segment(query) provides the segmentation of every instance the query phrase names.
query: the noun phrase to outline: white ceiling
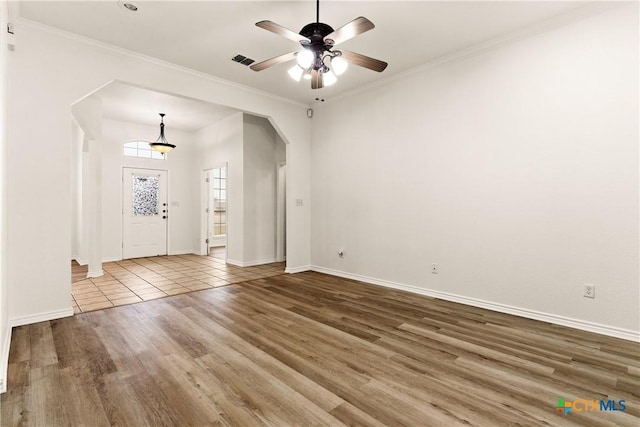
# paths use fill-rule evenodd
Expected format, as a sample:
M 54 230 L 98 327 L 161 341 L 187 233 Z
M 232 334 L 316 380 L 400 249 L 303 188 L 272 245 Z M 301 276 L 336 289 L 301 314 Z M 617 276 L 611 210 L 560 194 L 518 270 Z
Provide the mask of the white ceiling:
M 359 16 L 365 16 L 375 24 L 376 28 L 340 45 L 343 48 L 389 62 L 389 67 L 381 74 L 352 65 L 334 86 L 317 90 L 310 89 L 308 81 L 295 82 L 286 75 L 290 64 L 281 64 L 259 73 L 230 60 L 238 53 L 260 61 L 298 49 L 300 45 L 254 26 L 259 20 L 271 20 L 297 32 L 306 24 L 315 21 L 315 2 L 311 0 L 283 1 L 168 1 L 129 0 L 140 8 L 132 13 L 113 1 L 25 1 L 20 3 L 19 12 L 21 18 L 41 23 L 186 67 L 224 79 L 306 104 L 313 104 L 316 97 L 329 99 L 333 96 L 389 77 L 439 58 L 535 24 L 582 6 L 587 2 L 523 1 L 367 1 L 359 0 L 345 1 L 323 0 L 320 5 L 320 20 L 336 28 Z M 119 114 L 130 115 L 134 112 L 122 110 Z M 197 125 L 185 123 L 185 127 Z
M 114 120 L 151 125 L 159 125 L 160 121 L 159 113 L 166 113 L 164 121 L 168 129 L 178 129 L 186 131 L 194 131 L 216 122 L 237 112 L 238 110 L 193 99 L 158 92 L 119 82 L 113 82 L 93 94 L 102 100 L 103 117 Z

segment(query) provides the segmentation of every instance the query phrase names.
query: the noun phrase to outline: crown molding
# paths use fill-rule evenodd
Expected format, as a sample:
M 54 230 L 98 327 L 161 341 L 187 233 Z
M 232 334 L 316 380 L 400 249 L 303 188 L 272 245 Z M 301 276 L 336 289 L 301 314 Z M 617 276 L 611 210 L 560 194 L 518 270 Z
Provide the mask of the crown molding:
M 187 74 L 212 82 L 223 85 L 255 95 L 272 99 L 272 100 L 289 104 L 301 107 L 308 108 L 308 105 L 294 100 L 227 80 L 199 71 L 167 61 L 116 46 L 74 33 L 37 22 L 26 18 L 21 17 L 16 20 L 17 26 L 29 28 L 86 44 L 109 52 L 118 56 L 135 59 L 183 73 Z
M 629 3 L 638 3 L 638 0 L 623 0 L 615 2 L 595 1 L 586 5 L 539 22 L 498 37 L 440 57 L 426 63 L 357 88 L 337 95 L 327 100 L 326 105 L 351 96 L 362 93 L 423 72 L 449 62 L 470 57 L 520 41 L 567 25 Z

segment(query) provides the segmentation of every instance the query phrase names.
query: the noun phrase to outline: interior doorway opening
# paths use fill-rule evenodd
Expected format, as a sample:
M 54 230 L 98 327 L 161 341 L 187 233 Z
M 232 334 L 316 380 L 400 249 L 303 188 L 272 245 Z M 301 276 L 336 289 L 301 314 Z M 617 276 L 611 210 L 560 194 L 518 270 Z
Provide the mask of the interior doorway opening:
M 103 264 L 153 255 L 214 254 L 222 261 L 236 267 L 250 267 L 284 261 L 286 257 L 287 204 L 285 198 L 284 165 L 289 147 L 276 122 L 269 117 L 253 115 L 230 108 L 122 82 L 115 81 L 100 87 L 72 105 L 72 236 L 72 258 L 80 266 L 87 266 L 86 277 L 104 276 Z M 157 117 L 148 118 L 149 114 L 140 105 L 146 105 L 157 100 L 160 109 L 169 113 L 171 138 L 179 148 L 159 159 L 142 143 L 157 136 Z M 123 172 L 128 169 L 147 170 L 163 170 L 166 175 L 159 180 L 159 188 L 167 193 L 153 202 L 153 214 L 146 215 L 148 206 L 143 203 L 140 212 L 131 213 L 133 194 L 125 196 L 125 191 L 139 189 L 145 202 L 156 176 L 127 176 L 125 186 Z M 211 171 L 210 183 L 217 186 L 199 194 L 192 192 L 195 182 L 200 181 L 200 188 L 206 187 L 200 177 L 207 171 Z M 196 121 L 182 111 L 199 111 Z M 150 239 L 159 231 L 164 232 L 160 238 Z M 152 247 L 151 251 L 142 251 L 143 246 Z M 160 219 L 157 224 L 142 223 Z M 135 149 L 137 156 L 128 154 Z M 194 228 L 194 220 L 201 223 Z
M 287 144 L 268 118 L 241 113 L 202 131 L 201 181 L 200 254 L 209 256 L 214 248 L 225 247 L 226 253 L 222 255 L 219 248 L 215 251 L 217 256 L 224 256 L 226 263 L 240 267 L 248 267 L 283 261 L 286 255 L 286 208 L 285 191 L 286 183 L 284 177 L 287 152 Z

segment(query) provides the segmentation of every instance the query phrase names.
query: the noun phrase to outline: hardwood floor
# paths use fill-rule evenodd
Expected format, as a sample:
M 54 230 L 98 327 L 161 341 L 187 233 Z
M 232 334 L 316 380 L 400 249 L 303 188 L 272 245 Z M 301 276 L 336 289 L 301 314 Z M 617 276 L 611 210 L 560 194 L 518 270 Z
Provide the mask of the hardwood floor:
M 168 425 L 173 426 L 227 425 L 318 426 L 357 425 L 376 426 L 535 425 L 638 426 L 640 422 L 640 344 L 315 273 L 276 276 L 120 307 L 80 314 L 73 317 L 13 329 L 7 391 L 1 398 L 1 426 L 29 425 L 34 426 Z M 586 411 L 577 404 L 566 416 L 555 408 L 560 397 L 567 401 L 608 399 L 625 401 L 626 411 Z

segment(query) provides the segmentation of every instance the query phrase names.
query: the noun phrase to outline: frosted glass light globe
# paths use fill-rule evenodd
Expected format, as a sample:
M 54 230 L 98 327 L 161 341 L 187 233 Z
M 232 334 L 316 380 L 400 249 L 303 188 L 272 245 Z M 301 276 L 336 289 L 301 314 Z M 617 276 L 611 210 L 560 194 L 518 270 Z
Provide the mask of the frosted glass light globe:
M 288 73 L 294 80 L 298 82 L 300 81 L 304 71 L 300 66 L 296 65 L 295 65 L 289 69 Z
M 312 65 L 314 57 L 313 53 L 310 51 L 305 49 L 296 55 L 297 63 L 301 68 L 306 69 L 310 67 Z
M 330 86 L 337 82 L 337 78 L 335 75 L 332 71 L 328 71 L 324 73 L 323 74 L 323 82 L 324 86 Z
M 342 74 L 347 70 L 348 66 L 348 62 L 341 57 L 339 56 L 335 56 L 331 61 L 331 67 L 333 72 L 338 76 Z

